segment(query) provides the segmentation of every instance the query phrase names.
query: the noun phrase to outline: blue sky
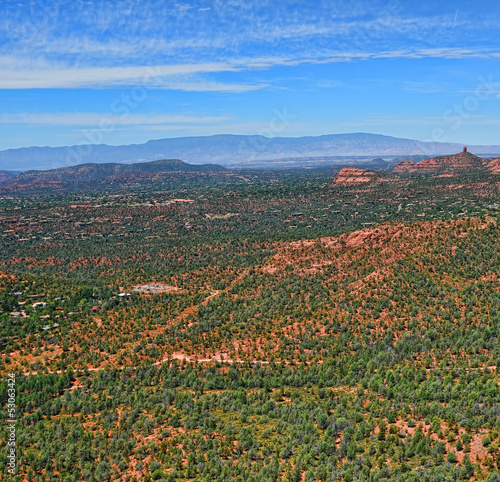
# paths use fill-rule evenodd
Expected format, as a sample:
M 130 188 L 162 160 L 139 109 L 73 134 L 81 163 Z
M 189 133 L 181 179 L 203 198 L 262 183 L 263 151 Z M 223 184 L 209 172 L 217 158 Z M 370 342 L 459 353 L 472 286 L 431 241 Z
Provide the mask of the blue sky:
M 500 144 L 500 1 L 381 1 L 204 0 L 177 2 L 138 0 L 39 1 L 1 0 L 0 5 L 0 150 L 37 145 L 54 146 L 94 143 L 119 144 L 141 143 L 150 139 L 223 133 L 292 136 L 353 132 L 369 132 L 423 140 L 448 141 L 472 144 Z

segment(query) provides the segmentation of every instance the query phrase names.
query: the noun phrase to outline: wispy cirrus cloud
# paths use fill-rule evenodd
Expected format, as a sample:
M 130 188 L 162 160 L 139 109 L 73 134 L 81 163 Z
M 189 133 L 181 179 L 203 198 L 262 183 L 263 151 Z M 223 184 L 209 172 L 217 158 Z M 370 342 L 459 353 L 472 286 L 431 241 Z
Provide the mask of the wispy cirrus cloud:
M 404 49 L 410 40 L 422 45 L 439 44 L 446 48 L 453 48 L 453 42 L 473 34 L 476 42 L 491 43 L 491 34 L 500 28 L 493 16 L 485 16 L 469 21 L 468 12 L 451 8 L 448 12 L 423 15 L 419 11 L 409 11 L 402 2 L 362 1 L 319 2 L 311 6 L 288 1 L 279 2 L 195 1 L 188 3 L 120 1 L 100 2 L 91 0 L 86 2 L 54 2 L 37 4 L 33 2 L 12 2 L 10 10 L 0 5 L 0 40 L 6 53 L 31 59 L 62 60 L 79 67 L 135 65 L 143 61 L 146 52 L 152 63 L 184 63 L 203 60 L 212 62 L 224 57 L 235 58 L 265 50 L 271 55 L 299 57 L 324 50 L 327 45 L 335 46 L 336 53 L 371 50 L 375 53 Z
M 100 124 L 104 118 L 107 123 L 116 126 L 120 125 L 127 126 L 134 126 L 141 125 L 146 126 L 170 124 L 211 124 L 223 122 L 230 119 L 226 116 L 202 116 L 178 114 L 140 114 L 136 113 L 124 115 L 114 115 L 110 113 L 84 112 L 76 113 L 10 113 L 0 114 L 0 124 L 15 124 L 81 126 L 95 126 Z
M 242 93 L 278 86 L 265 83 L 221 80 L 216 75 L 253 70 L 268 70 L 278 66 L 292 67 L 304 64 L 323 64 L 360 61 L 370 59 L 422 59 L 427 58 L 460 59 L 470 58 L 497 59 L 500 55 L 491 45 L 492 33 L 500 28 L 494 18 L 483 14 L 470 23 L 467 11 L 440 8 L 430 16 L 425 8 L 408 9 L 401 0 L 390 2 L 379 1 L 343 0 L 310 4 L 286 0 L 282 2 L 225 0 L 177 2 L 141 2 L 136 0 L 71 2 L 64 0 L 37 3 L 25 0 L 6 0 L 0 3 L 0 42 L 3 54 L 0 58 L 0 89 L 101 88 L 142 85 L 151 68 L 156 72 L 147 78 L 156 88 L 192 92 L 227 92 Z M 471 35 L 475 35 L 474 48 L 460 48 L 455 43 Z
M 57 64 L 52 67 L 46 61 L 33 68 L 26 68 L 26 62 L 7 56 L 0 57 L 0 89 L 97 88 L 127 86 L 142 86 L 154 89 L 180 90 L 190 92 L 226 92 L 241 93 L 275 87 L 269 83 L 230 83 L 199 77 L 208 74 L 235 73 L 253 70 L 265 71 L 274 67 L 295 66 L 306 64 L 324 64 L 375 59 L 420 59 L 431 58 L 454 59 L 500 59 L 500 51 L 457 48 L 453 49 L 437 48 L 415 50 L 399 50 L 379 52 L 367 52 L 347 51 L 339 53 L 335 52 L 322 52 L 313 57 L 298 58 L 290 57 L 263 57 L 232 59 L 220 62 L 162 65 L 150 65 L 119 67 L 85 67 L 81 68 L 63 67 Z
M 206 92 L 244 92 L 264 88 L 266 84 L 256 85 L 221 82 L 199 78 L 200 74 L 236 72 L 244 67 L 225 63 L 209 63 L 174 65 L 117 67 L 63 68 L 58 65 L 51 68 L 46 67 L 29 69 L 25 67 L 20 69 L 12 68 L 14 61 L 5 69 L 0 63 L 0 89 L 37 89 L 58 88 L 62 89 L 73 88 L 97 88 L 113 86 L 142 86 L 149 89 L 163 89 Z

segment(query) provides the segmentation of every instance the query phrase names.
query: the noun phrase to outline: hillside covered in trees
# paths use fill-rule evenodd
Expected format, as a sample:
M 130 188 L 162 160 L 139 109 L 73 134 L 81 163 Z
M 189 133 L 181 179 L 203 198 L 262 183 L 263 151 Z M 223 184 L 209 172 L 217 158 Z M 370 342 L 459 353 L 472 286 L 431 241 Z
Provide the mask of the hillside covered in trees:
M 17 420 L 17 481 L 317 481 L 413 481 L 500 480 L 500 258 L 499 175 L 480 173 L 438 178 L 388 178 L 381 182 L 342 185 L 328 172 L 219 172 L 170 173 L 125 185 L 119 181 L 79 191 L 54 190 L 4 195 L 0 200 L 0 285 L 1 403 L 8 404 L 7 373 L 15 374 Z M 3 431 L 0 446 L 0 470 L 6 475 L 7 445 Z

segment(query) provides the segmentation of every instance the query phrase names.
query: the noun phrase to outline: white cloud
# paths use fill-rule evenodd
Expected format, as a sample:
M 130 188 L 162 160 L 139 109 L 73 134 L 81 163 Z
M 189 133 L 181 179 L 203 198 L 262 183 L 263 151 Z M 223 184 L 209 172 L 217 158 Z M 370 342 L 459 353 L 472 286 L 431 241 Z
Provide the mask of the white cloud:
M 47 62 L 42 62 L 35 68 L 26 68 L 26 62 L 7 56 L 0 57 L 0 89 L 86 88 L 95 88 L 115 86 L 142 87 L 146 88 L 206 92 L 248 92 L 270 87 L 269 83 L 246 84 L 221 82 L 198 77 L 204 74 L 214 74 L 255 70 L 268 70 L 277 66 L 295 66 L 303 64 L 323 64 L 361 60 L 387 58 L 395 59 L 399 58 L 414 59 L 432 58 L 459 59 L 469 58 L 494 59 L 500 58 L 500 52 L 477 49 L 462 49 L 431 48 L 416 50 L 398 50 L 379 52 L 358 52 L 354 51 L 317 53 L 314 57 L 299 58 L 291 56 L 276 56 L 233 59 L 217 62 L 163 65 L 115 67 L 87 67 L 79 68 L 63 67 L 56 63 L 51 69 Z
M 421 45 L 453 45 L 448 40 L 455 38 L 460 31 L 460 41 L 467 33 L 484 39 L 483 45 L 489 45 L 487 32 L 497 31 L 499 27 L 493 14 L 487 17 L 479 9 L 479 17 L 469 22 L 465 11 L 458 18 L 454 9 L 447 15 L 414 16 L 399 2 L 358 2 L 354 1 L 318 2 L 312 8 L 306 3 L 290 8 L 289 2 L 215 0 L 210 7 L 195 7 L 185 2 L 141 2 L 134 0 L 123 0 L 119 2 L 66 2 L 61 6 L 49 9 L 31 8 L 28 13 L 20 10 L 11 18 L 7 15 L 0 16 L 0 45 L 4 41 L 3 51 L 19 57 L 24 56 L 35 60 L 41 57 L 57 59 L 64 58 L 94 66 L 109 62 L 116 66 L 118 62 L 138 63 L 146 54 L 156 63 L 160 59 L 180 63 L 197 59 L 214 60 L 246 50 L 264 50 L 276 55 L 302 56 L 328 43 L 337 45 L 338 50 L 364 50 L 371 48 L 377 53 L 393 46 L 397 49 L 416 40 L 426 42 Z
M 482 49 L 443 48 L 427 48 L 429 49 L 395 50 L 369 54 L 369 57 L 374 58 L 399 58 L 416 59 L 431 58 L 454 59 L 477 58 L 481 58 L 485 59 L 489 58 L 494 59 L 500 57 L 500 52 L 493 51 Z
M 164 89 L 194 91 L 203 91 L 242 92 L 260 89 L 266 85 L 256 85 L 225 83 L 196 78 L 196 74 L 202 74 L 224 72 L 236 72 L 244 67 L 225 63 L 211 63 L 171 65 L 117 67 L 75 68 L 61 68 L 57 66 L 52 69 L 47 68 L 37 69 L 16 69 L 11 67 L 13 63 L 6 68 L 0 67 L 0 89 L 32 89 L 55 88 L 95 88 L 109 86 L 142 86 L 148 89 Z
M 109 113 L 90 113 L 80 112 L 78 113 L 43 113 L 39 114 L 29 113 L 12 113 L 0 114 L 0 124 L 20 124 L 43 125 L 86 126 L 95 126 L 104 121 L 114 126 L 119 125 L 159 125 L 159 129 L 162 124 L 212 124 L 227 121 L 228 117 L 216 116 L 195 116 L 171 114 L 137 114 L 117 115 Z
M 217 92 L 240 93 L 254 91 L 263 89 L 270 86 L 267 84 L 252 85 L 244 84 L 233 84 L 209 81 L 185 81 L 183 82 L 164 82 L 160 84 L 158 88 L 170 90 L 180 90 L 188 92 Z

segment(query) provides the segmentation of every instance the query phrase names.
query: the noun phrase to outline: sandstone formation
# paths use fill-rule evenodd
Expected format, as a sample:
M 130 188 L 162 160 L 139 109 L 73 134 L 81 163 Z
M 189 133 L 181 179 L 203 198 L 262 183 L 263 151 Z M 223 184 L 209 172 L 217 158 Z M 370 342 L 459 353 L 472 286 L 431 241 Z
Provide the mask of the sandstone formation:
M 500 158 L 494 158 L 488 163 L 487 167 L 490 172 L 494 174 L 500 174 Z
M 352 167 L 348 167 L 342 169 L 336 177 L 334 181 L 335 184 L 346 185 L 357 185 L 366 183 L 375 180 L 379 178 L 379 176 L 376 172 Z
M 463 151 L 457 154 L 436 157 L 425 159 L 417 163 L 410 161 L 405 161 L 397 165 L 394 169 L 393 173 L 404 174 L 429 174 L 442 173 L 453 174 L 458 173 L 483 171 L 488 168 L 488 161 L 473 154 L 467 151 L 465 146 Z
M 411 160 L 407 160 L 397 164 L 397 165 L 393 170 L 394 173 L 406 173 L 413 172 L 413 170 L 417 163 Z

